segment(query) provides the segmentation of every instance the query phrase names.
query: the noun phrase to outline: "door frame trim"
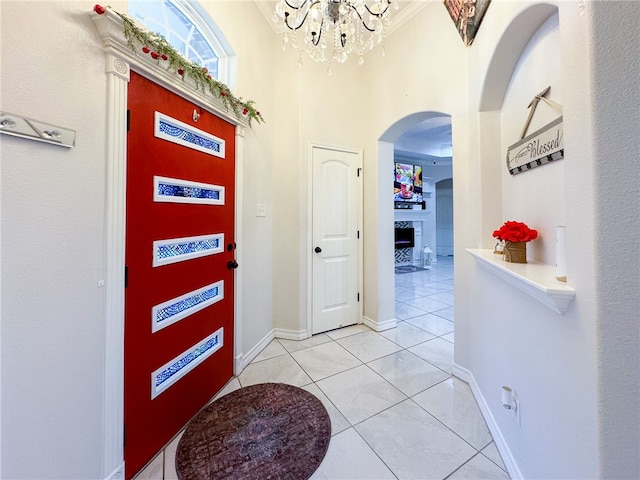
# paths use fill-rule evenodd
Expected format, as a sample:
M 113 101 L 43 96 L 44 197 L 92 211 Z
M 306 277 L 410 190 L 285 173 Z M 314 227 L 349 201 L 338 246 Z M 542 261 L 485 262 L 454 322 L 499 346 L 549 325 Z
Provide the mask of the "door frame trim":
M 360 237 L 357 243 L 357 288 L 361 298 L 358 304 L 357 324 L 364 323 L 363 312 L 364 299 L 363 294 L 363 248 L 364 240 L 363 217 L 363 150 L 314 143 L 310 143 L 308 149 L 307 172 L 307 236 L 305 244 L 305 252 L 303 256 L 306 262 L 306 334 L 303 338 L 311 338 L 313 330 L 313 153 L 315 149 L 331 150 L 358 155 L 357 164 L 360 174 L 357 178 L 357 227 L 360 233 Z
M 244 129 L 248 124 L 246 119 L 234 117 L 219 99 L 209 93 L 199 90 L 181 78 L 161 68 L 149 56 L 140 56 L 129 49 L 122 31 L 122 20 L 109 10 L 101 16 L 91 11 L 90 15 L 103 41 L 106 56 L 105 71 L 107 78 L 106 100 L 107 104 L 105 161 L 107 168 L 105 178 L 105 232 L 106 240 L 104 248 L 105 290 L 104 412 L 103 423 L 103 478 L 124 478 L 124 298 L 126 174 L 128 84 L 132 70 L 159 85 L 228 121 L 236 127 L 235 222 L 236 258 L 242 266 L 242 179 L 244 152 Z M 234 373 L 237 372 L 238 358 L 242 358 L 242 268 L 238 268 L 234 276 L 235 295 L 234 302 Z

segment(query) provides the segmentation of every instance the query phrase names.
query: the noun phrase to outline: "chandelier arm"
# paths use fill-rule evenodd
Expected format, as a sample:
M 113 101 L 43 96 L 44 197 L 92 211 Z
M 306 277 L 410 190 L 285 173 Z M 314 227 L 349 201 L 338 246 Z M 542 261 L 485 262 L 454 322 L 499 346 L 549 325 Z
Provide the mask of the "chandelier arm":
M 391 4 L 391 1 L 387 0 L 387 5 L 383 11 L 379 13 L 374 13 L 365 2 L 364 6 L 368 13 L 375 16 L 379 18 L 382 18 L 385 14 L 389 8 Z
M 297 7 L 291 4 L 290 4 L 288 0 L 284 0 L 284 3 L 290 8 L 294 10 L 298 10 L 302 9 L 307 2 L 307 0 L 304 0 L 302 4 L 301 5 Z
M 351 5 L 348 6 L 356 13 L 365 29 L 372 33 L 375 32 L 375 28 L 371 28 L 367 25 L 365 21 L 361 15 L 355 7 Z M 374 15 L 378 16 L 379 15 L 373 14 Z M 368 8 L 367 6 L 367 10 L 369 10 Z
M 308 15 L 308 11 L 298 26 L 291 26 L 288 21 L 289 13 L 287 12 L 284 19 L 284 23 L 290 30 L 294 31 L 300 29 L 303 25 Z
M 312 2 L 298 26 L 293 26 L 289 25 L 288 19 L 290 15 L 289 12 L 285 12 L 284 23 L 289 29 L 294 31 L 301 28 L 305 22 L 308 16 L 311 9 L 315 4 L 320 3 L 320 0 L 315 0 L 317 1 Z M 289 4 L 288 0 L 284 0 L 285 4 L 291 8 L 295 10 L 300 10 L 307 2 L 307 0 L 304 1 L 299 7 L 295 7 Z
M 313 40 L 313 36 L 311 40 L 311 41 L 315 48 L 316 47 L 317 47 L 320 41 L 323 29 L 324 23 L 324 18 L 323 18 L 320 26 L 316 41 Z

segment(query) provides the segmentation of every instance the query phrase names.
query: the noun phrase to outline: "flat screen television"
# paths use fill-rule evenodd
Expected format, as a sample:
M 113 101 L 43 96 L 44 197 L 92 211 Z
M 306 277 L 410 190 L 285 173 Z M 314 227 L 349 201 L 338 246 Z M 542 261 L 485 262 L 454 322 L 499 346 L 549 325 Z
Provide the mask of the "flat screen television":
M 421 204 L 423 200 L 422 166 L 396 162 L 394 166 L 394 202 L 399 202 L 413 204 Z

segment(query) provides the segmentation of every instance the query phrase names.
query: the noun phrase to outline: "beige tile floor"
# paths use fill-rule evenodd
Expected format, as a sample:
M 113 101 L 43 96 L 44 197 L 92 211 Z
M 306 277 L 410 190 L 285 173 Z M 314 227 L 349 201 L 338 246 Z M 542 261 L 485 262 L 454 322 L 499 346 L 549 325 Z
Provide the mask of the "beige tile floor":
M 302 387 L 317 396 L 328 410 L 332 424 L 332 437 L 327 454 L 312 479 L 376 480 L 381 479 L 510 479 L 508 474 L 468 385 L 451 375 L 454 335 L 453 302 L 453 263 L 451 257 L 439 257 L 439 261 L 429 270 L 396 275 L 396 316 L 399 321 L 395 329 L 377 333 L 361 324 L 317 335 L 304 341 L 273 340 L 240 375 L 229 382 L 217 397 L 241 387 L 263 382 L 282 382 Z M 177 478 L 173 464 L 179 436 L 137 476 L 135 480 L 168 480 Z

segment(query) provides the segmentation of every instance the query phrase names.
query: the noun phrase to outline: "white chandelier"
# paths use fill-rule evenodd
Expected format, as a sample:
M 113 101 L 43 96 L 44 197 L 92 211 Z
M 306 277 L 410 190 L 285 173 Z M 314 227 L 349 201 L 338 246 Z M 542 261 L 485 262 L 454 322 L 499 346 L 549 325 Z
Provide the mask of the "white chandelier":
M 355 52 L 359 57 L 360 65 L 364 62 L 363 55 L 381 42 L 390 24 L 388 13 L 392 0 L 278 0 L 275 11 L 274 22 L 283 24 L 283 49 L 291 37 L 293 46 L 300 52 L 305 49 L 312 59 L 321 62 L 326 60 L 329 64 L 333 60 L 342 63 L 346 61 L 350 53 Z M 301 41 L 298 32 L 304 33 Z

